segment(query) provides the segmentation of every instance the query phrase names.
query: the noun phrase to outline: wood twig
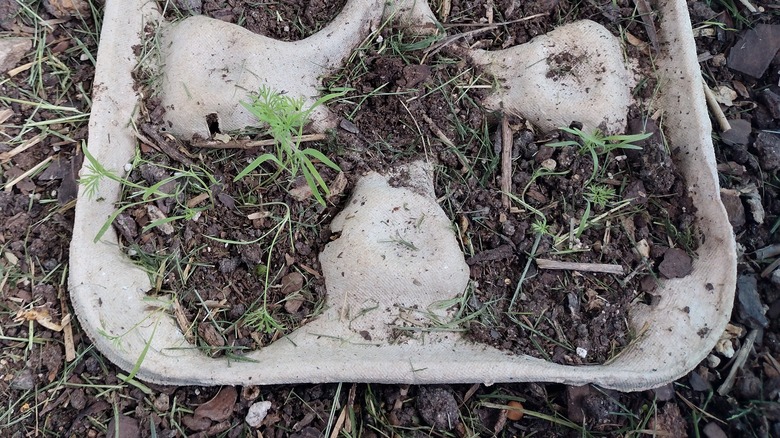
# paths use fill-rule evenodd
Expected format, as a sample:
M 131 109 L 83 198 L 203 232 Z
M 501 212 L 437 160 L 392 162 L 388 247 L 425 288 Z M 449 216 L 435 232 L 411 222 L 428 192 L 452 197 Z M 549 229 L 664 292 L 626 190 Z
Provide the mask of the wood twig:
M 7 109 L 0 110 L 0 124 L 5 123 L 10 117 L 14 115 L 14 111 L 10 109 L 6 108 Z
M 193 161 L 178 150 L 179 142 L 175 139 L 176 146 L 171 146 L 168 142 L 158 131 L 158 127 L 148 123 L 144 123 L 140 127 L 145 137 L 136 132 L 136 137 L 143 142 L 148 144 L 163 153 L 167 155 L 172 159 L 186 165 L 194 165 Z
M 645 26 L 646 31 L 651 44 L 655 53 L 658 53 L 659 47 L 657 32 L 653 18 L 653 11 L 647 0 L 635 0 L 635 4 Z
M 761 278 L 766 278 L 770 276 L 774 270 L 780 267 L 780 258 L 777 258 L 760 273 Z
M 752 329 L 746 338 L 735 357 L 734 361 L 727 377 L 717 391 L 719 395 L 724 396 L 730 392 L 735 382 L 736 374 L 744 365 L 752 349 L 758 333 L 758 329 Z
M 0 153 L 0 164 L 4 164 L 11 160 L 15 156 L 29 149 L 42 141 L 45 136 L 44 134 L 39 134 L 29 139 L 24 143 L 6 152 Z
M 702 78 L 702 82 L 706 101 L 722 132 L 726 132 L 732 128 L 721 108 L 713 92 Z
M 490 24 L 476 23 L 478 24 L 462 24 L 458 23 L 445 25 L 445 27 L 467 27 L 480 26 L 480 28 L 461 33 L 454 34 L 443 39 L 439 42 L 430 46 L 429 48 L 424 51 L 423 62 L 429 57 L 437 53 L 445 47 L 460 39 L 466 38 L 504 26 L 511 24 L 528 21 L 548 15 L 547 13 L 540 13 L 518 19 Z
M 501 178 L 500 182 L 502 206 L 506 209 L 509 209 L 510 205 L 509 193 L 512 191 L 512 165 L 513 133 L 510 126 L 508 115 L 502 116 L 501 131 Z
M 10 192 L 16 184 L 17 184 L 25 178 L 30 176 L 34 174 L 39 170 L 49 163 L 53 158 L 53 156 L 50 156 L 45 159 L 30 169 L 11 181 L 6 183 L 4 189 L 6 192 Z
M 195 140 L 190 143 L 191 146 L 200 148 L 223 149 L 250 149 L 267 146 L 272 146 L 278 142 L 274 139 L 254 140 L 242 139 L 240 140 L 232 140 L 225 142 L 217 140 Z M 327 134 L 306 134 L 304 135 L 292 137 L 292 142 L 299 143 L 325 140 L 327 138 Z
M 748 1 L 750 0 L 738 0 L 752 13 L 757 13 L 758 11 L 759 10 Z
M 780 255 L 780 244 L 773 244 L 756 250 L 754 254 L 757 260 L 763 260 Z
M 67 322 L 63 324 L 63 341 L 65 349 L 65 360 L 69 363 L 76 359 L 76 352 L 73 333 L 72 325 L 69 318 Z M 59 295 L 62 315 L 70 315 L 66 299 L 66 295 L 60 287 Z M 65 316 L 63 316 L 63 321 L 65 321 Z
M 539 269 L 562 270 L 580 271 L 585 272 L 604 273 L 621 275 L 625 272 L 621 265 L 613 264 L 580 263 L 576 262 L 566 262 L 547 259 L 536 259 L 536 262 Z
M 422 114 L 422 117 L 426 122 L 431 130 L 442 143 L 449 147 L 455 148 L 455 145 L 446 135 L 427 114 Z
M 443 0 L 440 2 L 439 15 L 440 19 L 442 23 L 447 22 L 449 15 L 451 11 L 451 0 Z
M 436 124 L 427 114 L 422 114 L 422 117 L 428 125 L 430 129 L 442 143 L 451 148 L 457 149 L 453 141 L 448 138 L 447 136 Z M 462 173 L 470 172 L 471 169 L 467 162 L 459 153 L 455 153 L 459 161 L 463 167 Z

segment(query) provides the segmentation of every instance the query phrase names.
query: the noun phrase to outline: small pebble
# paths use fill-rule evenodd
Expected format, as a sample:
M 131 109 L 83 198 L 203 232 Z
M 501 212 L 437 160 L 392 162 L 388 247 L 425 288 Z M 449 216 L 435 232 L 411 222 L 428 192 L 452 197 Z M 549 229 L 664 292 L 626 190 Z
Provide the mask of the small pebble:
M 766 328 L 769 322 L 764 313 L 764 310 L 758 290 L 757 279 L 755 275 L 740 275 L 737 280 L 737 314 L 740 321 L 753 328 Z
M 257 428 L 261 426 L 262 422 L 266 417 L 268 413 L 272 406 L 272 403 L 269 401 L 261 401 L 263 402 L 258 402 L 251 405 L 245 420 L 247 424 L 251 427 Z
M 728 435 L 721 429 L 719 425 L 714 422 L 709 422 L 711 423 L 706 424 L 703 429 L 704 435 L 708 438 L 728 438 Z
M 168 394 L 162 393 L 156 397 L 153 404 L 156 410 L 163 413 L 167 412 L 170 406 L 170 403 Z

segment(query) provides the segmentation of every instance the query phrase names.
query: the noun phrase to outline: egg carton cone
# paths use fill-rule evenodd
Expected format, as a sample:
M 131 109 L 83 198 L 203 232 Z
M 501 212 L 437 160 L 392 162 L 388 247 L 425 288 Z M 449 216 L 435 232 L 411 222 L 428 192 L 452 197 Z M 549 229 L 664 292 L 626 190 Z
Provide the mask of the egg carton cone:
M 392 329 L 407 308 L 428 309 L 434 304 L 459 297 L 468 285 L 469 273 L 448 218 L 434 198 L 430 163 L 418 162 L 383 174 L 371 173 L 359 180 L 343 211 L 330 226 L 341 234 L 319 254 L 327 289 L 324 312 L 315 319 L 239 361 L 209 355 L 191 345 L 170 315 L 151 304 L 147 292 L 154 288 L 147 273 L 134 264 L 123 251 L 112 227 L 96 240 L 121 195 L 120 183 L 104 180 L 94 194 L 80 187 L 70 254 L 69 293 L 79 322 L 99 351 L 118 366 L 144 381 L 175 385 L 209 385 L 282 384 L 313 382 L 442 383 L 557 382 L 572 385 L 592 384 L 623 391 L 637 391 L 661 386 L 686 374 L 711 352 L 730 318 L 736 279 L 735 237 L 721 202 L 709 121 L 686 1 L 658 1 L 658 52 L 655 59 L 658 77 L 663 79 L 655 106 L 663 112 L 664 132 L 694 204 L 700 243 L 689 276 L 661 281 L 654 304 L 633 303 L 628 316 L 630 327 L 640 335 L 608 364 L 569 366 L 504 351 L 471 341 L 456 331 L 393 339 Z M 435 18 L 425 1 L 350 0 L 334 21 L 312 36 L 298 42 L 284 42 L 257 35 L 238 26 L 198 16 L 167 24 L 153 3 L 145 0 L 107 0 L 98 55 L 87 149 L 107 171 L 124 176 L 138 146 L 133 124 L 142 98 L 132 74 L 148 28 L 159 24 L 162 74 L 160 93 L 168 131 L 183 139 L 209 136 L 207 118 L 215 113 L 223 130 L 241 128 L 256 123 L 239 102 L 263 85 L 316 102 L 320 78 L 343 65 L 348 55 L 387 19 L 395 18 L 425 34 L 436 30 Z M 598 128 L 611 133 L 624 133 L 633 80 L 616 37 L 595 22 L 581 21 L 563 26 L 522 45 L 492 52 L 461 48 L 462 54 L 495 76 L 497 85 L 482 105 L 526 118 L 546 131 L 579 119 L 586 131 Z M 547 61 L 565 50 L 582 60 L 565 79 L 549 80 Z M 312 114 L 313 129 L 321 131 L 335 125 L 339 119 L 323 105 Z M 417 251 L 375 243 L 402 235 L 421 250 Z M 395 171 L 407 176 L 404 185 L 388 184 Z M 431 318 L 447 318 L 447 310 L 431 310 Z M 400 205 L 408 207 L 399 215 L 391 209 Z M 94 171 L 86 163 L 81 177 Z

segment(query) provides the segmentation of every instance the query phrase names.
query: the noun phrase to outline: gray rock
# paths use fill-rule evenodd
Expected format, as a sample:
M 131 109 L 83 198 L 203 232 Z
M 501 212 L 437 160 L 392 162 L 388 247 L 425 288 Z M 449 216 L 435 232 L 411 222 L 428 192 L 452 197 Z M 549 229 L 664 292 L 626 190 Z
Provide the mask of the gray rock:
M 746 222 L 745 209 L 740 198 L 739 193 L 733 190 L 721 190 L 721 199 L 727 213 L 729 222 L 735 230 L 743 226 Z
M 107 438 L 140 438 L 141 436 L 138 420 L 121 414 L 117 417 L 112 417 L 107 426 L 106 435 Z
M 689 382 L 691 386 L 694 391 L 702 392 L 711 390 L 712 387 L 709 381 L 707 380 L 700 374 L 696 371 L 692 371 L 689 376 Z
M 775 119 L 780 119 L 780 95 L 777 94 L 768 89 L 767 89 L 758 94 L 759 101 L 765 105 L 771 115 Z
M 722 430 L 718 424 L 714 422 L 709 422 L 711 423 L 707 423 L 703 430 L 704 435 L 708 438 L 728 438 L 728 435 Z
M 7 30 L 11 30 L 12 25 L 21 8 L 19 3 L 15 0 L 0 0 L 0 28 Z
M 459 412 L 458 405 L 452 393 L 443 388 L 437 387 L 429 387 L 421 386 L 416 405 L 419 413 L 423 420 L 429 425 L 442 430 L 451 430 L 459 423 Z
M 780 25 L 763 24 L 759 24 L 753 29 L 747 30 L 732 48 L 729 53 L 727 60 L 728 67 L 732 69 L 760 79 L 766 71 L 780 47 Z
M 10 385 L 12 389 L 20 390 L 24 391 L 31 390 L 35 387 L 35 378 L 31 370 L 26 368 L 17 373 L 11 381 Z
M 753 328 L 766 328 L 768 325 L 768 320 L 764 314 L 764 310 L 757 287 L 757 279 L 755 275 L 740 275 L 737 280 L 737 301 L 738 319 L 742 322 Z
M 175 0 L 175 4 L 181 9 L 189 12 L 195 14 L 202 14 L 202 0 Z
M 698 21 L 704 21 L 712 19 L 717 16 L 717 13 L 704 2 L 700 1 L 695 1 L 697 2 L 690 3 L 689 6 L 692 16 Z
M 656 400 L 661 401 L 668 401 L 674 398 L 675 392 L 673 384 L 669 382 L 669 384 L 656 388 L 653 390 L 655 394 Z
M 766 132 L 760 132 L 756 138 L 754 145 L 758 152 L 761 159 L 761 165 L 764 170 L 774 170 L 780 168 L 780 137 L 779 135 Z
M 17 66 L 20 61 L 32 47 L 32 42 L 29 38 L 15 37 L 8 37 L 4 38 L 0 38 L 0 73 L 4 73 Z
M 776 286 L 780 286 L 780 269 L 775 269 L 777 270 L 773 271 L 770 277 L 770 281 Z
M 272 406 L 272 403 L 269 401 L 261 401 L 251 405 L 245 419 L 246 423 L 251 427 L 257 428 L 261 426 L 263 421 L 266 417 L 268 413 Z
M 659 265 L 659 271 L 664 277 L 669 279 L 676 278 L 682 278 L 688 275 L 692 272 L 692 259 L 685 251 L 679 248 L 670 248 L 664 253 L 664 257 L 662 261 Z
M 731 127 L 731 129 L 721 134 L 721 138 L 727 145 L 734 146 L 743 146 L 749 144 L 749 137 L 752 131 L 752 127 L 749 121 L 741 119 L 734 119 L 732 120 L 728 120 Z
M 740 376 L 737 380 L 735 391 L 739 399 L 748 400 L 758 399 L 762 388 L 762 382 L 757 376 L 747 369 L 743 369 Z

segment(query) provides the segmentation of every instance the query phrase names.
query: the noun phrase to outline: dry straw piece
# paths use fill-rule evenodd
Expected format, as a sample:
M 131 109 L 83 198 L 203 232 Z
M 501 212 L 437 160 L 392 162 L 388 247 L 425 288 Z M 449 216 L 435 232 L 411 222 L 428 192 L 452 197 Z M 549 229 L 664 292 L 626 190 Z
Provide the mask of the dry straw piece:
M 663 385 L 684 375 L 706 357 L 722 333 L 730 317 L 736 281 L 735 241 L 720 199 L 709 123 L 686 3 L 678 0 L 656 1 L 659 16 L 657 68 L 663 82 L 656 105 L 663 111 L 667 138 L 694 202 L 701 239 L 692 273 L 684 278 L 663 281 L 656 293 L 661 297 L 655 305 L 636 304 L 630 311 L 630 324 L 641 335 L 608 365 L 565 366 L 472 343 L 455 332 L 402 343 L 360 342 L 338 311 L 327 310 L 324 315 L 261 350 L 247 354 L 247 362 L 211 357 L 191 347 L 172 318 L 150 309 L 144 295 L 152 287 L 148 276 L 121 253 L 115 231 L 109 230 L 98 243 L 93 240 L 120 197 L 120 184 L 104 181 L 95 196 L 87 196 L 82 186 L 78 199 L 72 245 L 69 285 L 72 303 L 83 328 L 105 356 L 125 370 L 137 369 L 137 378 L 164 384 L 265 384 L 344 381 L 408 383 L 543 381 L 580 385 L 590 383 L 625 391 L 638 391 Z M 243 54 L 248 47 L 270 53 L 277 47 L 300 77 L 284 78 L 278 70 L 264 70 L 263 65 L 252 66 L 259 79 L 311 99 L 315 97 L 312 87 L 323 66 L 335 66 L 378 24 L 383 0 L 350 0 L 334 23 L 346 23 L 356 16 L 361 24 L 334 29 L 343 40 L 332 57 L 316 55 L 323 64 L 311 70 L 303 69 L 297 58 L 322 45 L 322 33 L 297 43 L 281 43 L 251 35 L 235 27 L 201 18 L 189 18 L 165 35 L 175 47 L 167 55 L 182 65 L 168 67 L 171 74 L 186 75 L 192 103 L 216 91 L 228 94 L 224 102 L 220 96 L 203 107 L 181 104 L 170 118 L 184 136 L 202 132 L 206 113 L 220 112 L 221 122 L 249 123 L 245 116 L 227 107 L 243 98 L 233 84 L 197 80 L 195 68 L 216 68 L 196 60 L 214 50 L 224 51 L 224 63 Z M 141 44 L 145 23 L 160 20 L 153 3 L 145 0 L 107 0 L 96 74 L 88 149 L 105 168 L 121 175 L 135 152 L 136 139 L 129 123 L 140 99 L 130 73 L 136 65 L 135 46 Z M 255 41 L 244 44 L 221 45 L 214 32 Z M 206 36 L 206 45 L 197 38 L 179 42 L 177 35 L 193 33 L 188 21 Z M 347 292 L 333 289 L 329 281 L 327 306 L 337 310 L 336 300 Z M 434 215 L 434 209 L 419 190 L 399 195 L 414 197 Z M 516 111 L 533 120 L 533 105 L 520 105 Z M 507 94 L 498 89 L 490 102 L 506 102 Z M 321 128 L 330 122 L 324 109 L 317 119 Z M 365 185 L 380 188 L 383 178 L 374 177 Z M 451 261 L 455 273 L 461 268 L 462 254 Z M 472 52 L 474 59 L 490 60 L 491 54 Z M 612 103 L 621 107 L 626 103 L 620 93 Z M 455 296 L 459 291 L 444 288 L 442 296 Z M 591 33 L 611 39 L 594 26 Z M 172 100 L 178 85 L 169 84 Z M 299 89 L 287 84 L 288 79 L 299 83 Z M 185 117 L 192 117 L 193 126 L 187 127 Z M 418 23 L 413 14 L 404 19 Z M 608 123 L 623 123 L 608 116 Z M 364 297 L 349 297 L 355 304 Z

